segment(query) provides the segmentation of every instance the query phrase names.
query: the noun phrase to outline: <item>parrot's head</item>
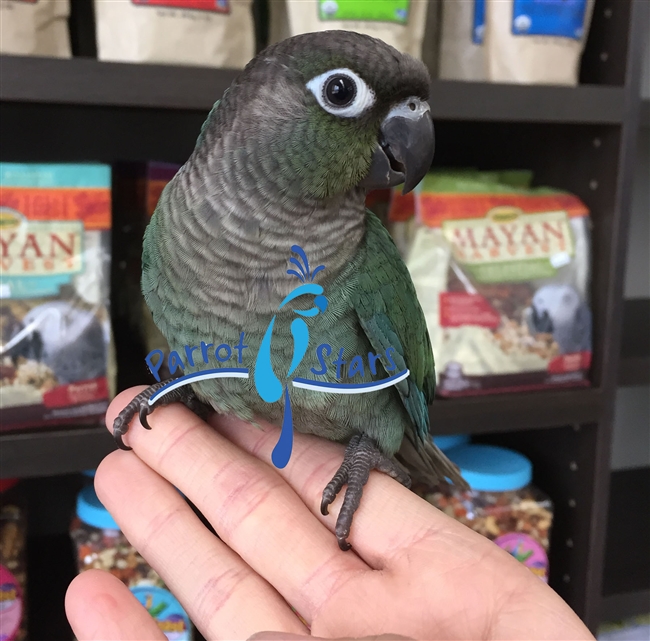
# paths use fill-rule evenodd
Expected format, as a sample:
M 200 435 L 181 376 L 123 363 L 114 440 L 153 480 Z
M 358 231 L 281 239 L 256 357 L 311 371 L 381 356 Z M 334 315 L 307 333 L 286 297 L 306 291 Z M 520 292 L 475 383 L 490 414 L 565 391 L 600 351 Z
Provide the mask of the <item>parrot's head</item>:
M 326 31 L 293 37 L 267 48 L 254 58 L 223 99 L 224 119 L 246 129 L 247 134 L 243 141 L 249 156 L 261 155 L 266 177 L 272 180 L 275 171 L 277 185 L 286 195 L 320 199 L 335 197 L 356 188 L 379 189 L 404 184 L 404 192 L 412 190 L 430 169 L 434 152 L 434 130 L 428 102 L 430 83 L 429 73 L 423 63 L 372 37 L 345 31 Z

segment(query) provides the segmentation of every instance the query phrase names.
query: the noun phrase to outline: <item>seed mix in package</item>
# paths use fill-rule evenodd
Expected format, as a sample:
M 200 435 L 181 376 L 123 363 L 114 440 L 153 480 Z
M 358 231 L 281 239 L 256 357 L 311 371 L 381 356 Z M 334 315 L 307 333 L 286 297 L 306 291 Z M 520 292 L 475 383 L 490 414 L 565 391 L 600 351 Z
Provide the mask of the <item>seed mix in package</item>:
M 394 192 L 389 213 L 389 226 L 408 267 L 425 314 L 436 361 L 439 395 L 452 396 L 588 384 L 592 345 L 592 322 L 589 304 L 590 266 L 590 217 L 585 204 L 571 194 L 544 188 L 525 188 L 532 175 L 526 172 L 441 172 L 428 174 L 416 191 L 405 198 Z
M 86 164 L 57 164 L 49 165 L 0 163 L 0 245 L 2 269 L 0 273 L 0 405 L 3 417 L 2 430 L 103 417 L 114 382 L 114 365 L 109 314 L 111 195 L 111 172 L 109 166 Z

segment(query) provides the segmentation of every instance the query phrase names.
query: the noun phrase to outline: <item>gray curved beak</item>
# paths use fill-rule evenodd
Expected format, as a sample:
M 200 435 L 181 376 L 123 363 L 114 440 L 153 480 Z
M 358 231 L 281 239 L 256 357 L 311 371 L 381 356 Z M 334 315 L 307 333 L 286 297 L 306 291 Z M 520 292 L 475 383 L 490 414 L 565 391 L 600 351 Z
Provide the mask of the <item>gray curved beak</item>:
M 372 157 L 371 166 L 368 174 L 360 184 L 368 190 L 389 188 L 404 183 L 403 194 L 410 192 L 417 186 L 431 168 L 435 147 L 435 141 L 433 124 L 428 103 L 416 98 L 410 98 L 393 108 L 381 125 L 378 143 Z

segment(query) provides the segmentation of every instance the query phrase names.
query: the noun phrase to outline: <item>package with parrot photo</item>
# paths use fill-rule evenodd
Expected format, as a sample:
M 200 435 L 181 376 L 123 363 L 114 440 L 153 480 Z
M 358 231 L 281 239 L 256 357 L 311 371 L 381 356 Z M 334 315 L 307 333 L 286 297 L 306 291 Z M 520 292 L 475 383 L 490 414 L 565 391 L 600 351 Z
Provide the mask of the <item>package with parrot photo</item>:
M 426 176 L 416 195 L 406 202 L 395 193 L 389 214 L 391 229 L 404 256 L 426 317 L 438 368 L 438 392 L 442 397 L 571 385 L 587 385 L 592 345 L 591 313 L 588 300 L 590 263 L 589 212 L 583 203 L 573 195 L 548 189 L 522 187 L 532 176 L 526 172 L 436 172 Z
M 110 185 L 110 167 L 103 165 L 36 165 L 0 163 L 0 245 L 2 268 L 0 279 L 0 348 L 2 429 L 13 429 L 102 416 L 107 407 L 114 373 L 108 299 L 109 287 L 111 204 Z

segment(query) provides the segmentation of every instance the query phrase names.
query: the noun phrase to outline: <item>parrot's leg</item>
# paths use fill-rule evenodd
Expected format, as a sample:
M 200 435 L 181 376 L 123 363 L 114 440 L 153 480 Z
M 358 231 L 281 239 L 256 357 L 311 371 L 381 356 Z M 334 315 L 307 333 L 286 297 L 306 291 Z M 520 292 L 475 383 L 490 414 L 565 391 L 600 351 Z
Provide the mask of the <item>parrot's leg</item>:
M 368 480 L 371 471 L 375 469 L 387 474 L 409 488 L 412 481 L 404 469 L 395 461 L 382 453 L 372 439 L 364 434 L 354 436 L 348 444 L 341 466 L 323 492 L 321 507 L 322 514 L 327 515 L 329 506 L 335 499 L 344 484 L 348 484 L 343 503 L 335 527 L 335 532 L 340 548 L 344 551 L 349 550 L 351 546 L 346 540 L 349 535 L 354 514 L 360 503 L 364 486 Z
M 128 431 L 131 420 L 137 415 L 143 427 L 151 430 L 146 417 L 157 408 L 177 402 L 182 403 L 201 418 L 206 420 L 213 409 L 201 401 L 190 386 L 182 386 L 171 391 L 150 405 L 148 400 L 162 387 L 167 385 L 170 381 L 163 381 L 152 385 L 133 398 L 131 402 L 123 409 L 115 420 L 113 426 L 113 435 L 119 448 L 125 450 L 132 450 L 123 441 L 123 436 Z

